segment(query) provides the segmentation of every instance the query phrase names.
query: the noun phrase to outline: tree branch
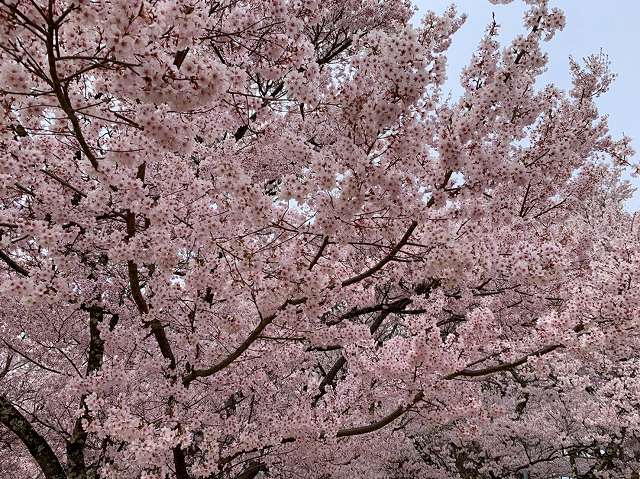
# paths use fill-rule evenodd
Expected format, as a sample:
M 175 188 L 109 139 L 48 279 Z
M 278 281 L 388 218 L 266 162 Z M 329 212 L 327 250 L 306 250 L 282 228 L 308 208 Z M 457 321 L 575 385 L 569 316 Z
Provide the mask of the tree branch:
M 346 363 L 346 358 L 341 354 L 332 367 L 324 377 L 319 386 L 319 390 L 318 394 L 314 398 L 313 403 L 314 407 L 317 403 L 326 392 L 326 386 L 332 383 L 335 379 L 338 373 Z
M 258 473 L 267 471 L 266 465 L 259 463 L 254 463 L 250 465 L 250 466 L 237 476 L 236 475 L 235 479 L 253 479 Z
M 81 126 L 75 111 L 72 106 L 65 88 L 61 82 L 57 72 L 55 44 L 56 31 L 58 27 L 53 18 L 52 6 L 50 1 L 50 14 L 47 20 L 48 26 L 47 25 L 46 47 L 49 70 L 51 78 L 51 85 L 60 106 L 70 121 L 74 135 L 82 150 L 93 167 L 97 171 L 99 168 L 98 161 L 91 148 L 84 137 Z
M 43 169 L 39 170 L 46 175 L 53 179 L 62 185 L 76 193 L 82 197 L 86 198 L 87 196 L 86 194 L 69 183 L 54 173 L 48 170 Z
M 1 259 L 12 269 L 21 275 L 27 277 L 29 276 L 29 272 L 18 264 L 5 253 L 2 251 L 0 251 L 0 259 Z
M 410 226 L 401 239 L 384 258 L 382 258 L 379 262 L 369 269 L 357 275 L 342 282 L 342 286 L 345 287 L 356 283 L 372 275 L 381 269 L 390 261 L 391 261 L 400 250 L 409 240 L 418 223 L 413 220 Z
M 382 309 L 382 310 L 370 326 L 370 333 L 373 335 L 379 328 L 387 316 L 394 312 L 399 312 L 411 303 L 410 298 L 402 298 L 387 305 L 379 305 L 380 309 L 376 306 L 374 307 L 361 309 L 362 313 L 371 312 Z M 326 386 L 333 383 L 338 373 L 346 363 L 346 358 L 341 354 L 332 367 L 322 380 L 319 386 L 319 393 L 314 398 L 313 403 L 314 407 L 326 392 Z M 346 314 L 355 314 L 353 312 Z
M 460 371 L 450 373 L 442 378 L 446 380 L 451 380 L 460 377 L 478 377 L 509 370 L 513 368 L 517 367 L 526 363 L 530 357 L 538 357 L 547 354 L 560 348 L 564 348 L 564 345 L 560 344 L 555 344 L 544 347 L 536 351 L 529 353 L 515 361 L 480 369 L 470 369 L 466 368 Z
M 347 38 L 346 40 L 332 48 L 322 57 L 317 60 L 317 65 L 323 65 L 328 63 L 345 50 L 352 45 L 352 38 Z
M 71 437 L 66 443 L 67 459 L 67 473 L 68 479 L 86 479 L 87 473 L 85 458 L 84 454 L 88 435 L 82 426 L 82 420 L 89 420 L 89 412 L 85 402 L 87 394 L 83 394 L 80 399 L 80 404 L 83 410 L 82 416 L 76 419 Z M 103 320 L 104 312 L 100 307 L 95 307 L 86 308 L 89 312 L 89 326 L 90 334 L 89 349 L 86 372 L 86 376 L 100 369 L 103 363 L 104 351 L 104 340 L 100 337 L 99 324 Z
M 262 332 L 275 318 L 277 314 L 273 314 L 262 319 L 258 325 L 241 344 L 230 354 L 218 363 L 211 367 L 203 369 L 195 369 L 183 378 L 183 384 L 187 387 L 194 380 L 199 377 L 206 377 L 215 374 L 228 366 L 244 353 L 255 341 L 260 336 Z
M 379 430 L 397 419 L 409 410 L 411 407 L 424 398 L 424 392 L 418 392 L 410 404 L 406 406 L 401 406 L 386 416 L 377 421 L 367 425 L 343 429 L 337 432 L 337 437 L 346 437 L 367 434 Z
M 317 253 L 311 262 L 308 269 L 310 272 L 317 263 L 321 257 L 325 249 L 329 242 L 329 237 L 325 236 L 321 245 Z
M 10 353 L 8 353 L 5 361 L 5 365 L 0 373 L 0 380 L 1 380 L 7 375 L 10 370 L 14 355 Z
M 0 422 L 17 436 L 26 447 L 39 466 L 43 474 L 46 479 L 68 479 L 62 466 L 57 457 L 46 440 L 39 434 L 22 414 L 2 395 L 0 395 Z
M 242 343 L 230 354 L 218 363 L 211 367 L 202 369 L 195 369 L 183 377 L 183 383 L 187 388 L 193 380 L 199 377 L 206 377 L 215 374 L 228 366 L 232 363 L 246 351 L 260 336 L 262 332 L 277 316 L 277 312 L 261 319 L 260 323 L 256 327 Z M 306 297 L 294 300 L 289 300 L 279 307 L 277 311 L 282 311 L 289 305 L 295 305 L 305 303 Z

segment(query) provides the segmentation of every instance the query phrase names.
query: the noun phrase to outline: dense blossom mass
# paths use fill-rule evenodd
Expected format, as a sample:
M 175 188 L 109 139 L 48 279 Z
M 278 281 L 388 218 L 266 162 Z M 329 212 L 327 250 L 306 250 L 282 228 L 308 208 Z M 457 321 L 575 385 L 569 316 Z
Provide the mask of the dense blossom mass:
M 640 226 L 622 207 L 631 190 L 620 178 L 633 153 L 627 138 L 613 139 L 594 102 L 614 80 L 603 54 L 571 62 L 572 87 L 568 92 L 537 81 L 548 60 L 542 46 L 566 23 L 563 14 L 546 0 L 529 0 L 521 35 L 505 46 L 498 45 L 499 19 L 490 25 L 460 79 L 464 93 L 454 100 L 442 94 L 448 46 L 465 19 L 453 8 L 412 23 L 414 9 L 407 0 L 0 0 L 0 455 L 0 476 L 18 479 L 101 479 L 402 478 L 463 479 L 636 477 L 640 462 L 639 368 Z

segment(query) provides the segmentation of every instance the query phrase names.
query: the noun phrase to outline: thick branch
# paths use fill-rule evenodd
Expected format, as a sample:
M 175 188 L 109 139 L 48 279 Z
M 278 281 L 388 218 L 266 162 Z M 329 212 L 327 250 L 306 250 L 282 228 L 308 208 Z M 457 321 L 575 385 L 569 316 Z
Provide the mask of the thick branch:
M 451 380 L 460 377 L 478 377 L 509 370 L 513 368 L 517 367 L 526 363 L 530 357 L 538 357 L 554 351 L 560 348 L 564 348 L 564 345 L 560 344 L 556 344 L 554 345 L 550 345 L 528 354 L 515 361 L 480 369 L 469 369 L 467 368 L 447 375 L 442 379 Z
M 179 70 L 187 55 L 190 49 L 188 47 L 184 49 L 177 51 L 174 60 L 174 64 Z
M 172 370 L 175 369 L 176 364 L 175 357 L 173 353 L 169 342 L 165 332 L 164 327 L 160 321 L 156 319 L 146 324 L 150 327 L 155 339 L 164 358 L 169 360 L 169 365 Z
M 26 277 L 30 276 L 29 275 L 29 272 L 18 264 L 11 258 L 5 253 L 2 251 L 0 251 L 0 259 L 4 261 L 9 267 L 18 273 Z
M 0 395 L 0 422 L 18 436 L 38 464 L 43 474 L 46 479 L 67 479 L 65 472 L 57 457 L 47 442 L 33 427 L 27 420 L 4 396 Z
M 262 332 L 277 316 L 277 313 L 264 317 L 257 326 L 242 343 L 230 354 L 218 363 L 211 367 L 203 369 L 195 369 L 190 373 L 183 377 L 183 384 L 187 387 L 194 380 L 199 377 L 207 377 L 217 373 L 231 364 L 239 357 L 260 337 Z M 277 311 L 282 311 L 289 305 L 295 305 L 304 303 L 307 298 L 299 298 L 301 299 L 289 300 L 279 307 Z
M 235 479 L 253 479 L 258 473 L 268 471 L 264 464 L 259 463 L 255 463 L 250 465 L 250 466 L 237 476 L 236 475 Z
M 378 330 L 384 320 L 389 314 L 394 313 L 400 312 L 406 308 L 412 301 L 408 298 L 402 298 L 398 300 L 391 303 L 385 307 L 372 323 L 370 326 L 370 333 L 373 334 Z
M 236 141 L 240 141 L 244 136 L 248 130 L 249 128 L 249 123 L 245 124 L 247 125 L 243 125 L 238 128 L 234 134 L 234 137 Z M 256 117 L 257 119 L 257 114 L 254 112 L 249 118 L 250 121 L 255 121 Z
M 86 479 L 87 475 L 86 464 L 84 455 L 87 437 L 87 432 L 82 428 L 82 419 L 88 420 L 89 416 L 85 400 L 87 395 L 81 395 L 80 404 L 84 411 L 82 416 L 76 419 L 71 437 L 67 442 L 66 446 L 67 456 L 67 471 L 68 479 Z M 89 324 L 90 336 L 89 349 L 86 372 L 87 375 L 100 369 L 103 363 L 104 351 L 104 340 L 100 337 L 99 324 L 102 320 L 104 316 L 103 309 L 96 307 L 89 308 Z
M 387 305 L 380 305 L 382 310 L 377 316 L 370 326 L 370 333 L 373 335 L 379 328 L 387 316 L 394 312 L 399 312 L 408 306 L 412 301 L 408 298 L 402 298 Z M 346 358 L 341 354 L 327 374 L 325 376 L 319 386 L 319 392 L 314 398 L 313 405 L 315 406 L 326 392 L 326 387 L 333 383 L 339 371 L 343 368 L 346 363 Z M 365 308 L 363 308 L 361 314 L 372 311 Z M 355 311 L 353 311 L 349 314 L 355 315 Z M 378 308 L 376 306 L 371 308 Z M 380 309 L 374 309 L 374 311 Z
M 102 309 L 94 307 L 90 309 L 90 319 L 89 324 L 90 336 L 90 340 L 88 358 L 86 373 L 88 375 L 100 369 L 102 365 L 104 353 L 104 341 L 100 336 L 99 325 L 103 319 L 104 313 Z
M 386 416 L 377 421 L 367 425 L 344 429 L 337 431 L 337 437 L 346 437 L 371 433 L 383 428 L 400 417 L 411 408 L 411 407 L 424 398 L 424 392 L 419 392 L 408 406 L 401 406 Z
M 338 373 L 346 363 L 346 358 L 341 354 L 332 367 L 324 377 L 322 381 L 319 386 L 319 390 L 318 394 L 314 398 L 313 405 L 315 406 L 320 399 L 326 392 L 326 386 L 332 384 L 336 377 Z
M 329 237 L 325 236 L 321 245 L 317 253 L 311 262 L 308 268 L 310 272 L 317 263 L 321 257 L 325 249 L 329 242 Z
M 5 365 L 0 373 L 0 380 L 1 380 L 9 373 L 13 359 L 13 354 L 9 353 L 8 353 L 5 361 Z
M 98 170 L 98 162 L 91 148 L 84 137 L 78 118 L 69 100 L 67 92 L 58 75 L 56 64 L 55 39 L 58 25 L 54 22 L 52 8 L 52 2 L 50 2 L 46 45 L 49 70 L 51 78 L 51 84 L 59 104 L 69 120 L 71 124 L 74 135 L 83 152 L 95 170 Z
M 187 387 L 194 380 L 199 377 L 206 377 L 215 374 L 228 366 L 244 353 L 258 338 L 264 330 L 275 318 L 277 314 L 273 314 L 263 318 L 258 325 L 241 344 L 230 354 L 218 363 L 211 367 L 203 369 L 195 369 L 183 378 L 183 384 Z
M 356 283 L 372 275 L 381 269 L 390 261 L 391 261 L 400 250 L 409 240 L 418 223 L 413 221 L 401 240 L 395 245 L 387 255 L 371 268 L 357 275 L 342 282 L 342 286 L 345 287 Z
M 178 445 L 173 448 L 173 455 L 174 463 L 176 474 L 176 479 L 189 479 L 189 476 L 186 463 L 184 452 L 180 445 Z
M 318 65 L 322 65 L 328 63 L 336 57 L 341 53 L 352 45 L 352 38 L 347 38 L 341 43 L 332 48 L 322 57 L 317 60 Z
M 132 260 L 128 260 L 127 264 L 128 270 L 129 281 L 131 289 L 131 293 L 135 303 L 140 313 L 145 314 L 149 314 L 149 309 L 145 299 L 142 293 L 139 278 L 139 272 L 136 263 Z

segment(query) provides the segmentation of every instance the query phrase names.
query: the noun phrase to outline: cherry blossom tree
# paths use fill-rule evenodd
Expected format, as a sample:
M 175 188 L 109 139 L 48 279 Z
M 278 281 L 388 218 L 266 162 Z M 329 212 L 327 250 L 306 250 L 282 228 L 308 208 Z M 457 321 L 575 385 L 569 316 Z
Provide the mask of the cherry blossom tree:
M 628 138 L 613 140 L 594 103 L 614 79 L 602 54 L 571 63 L 572 90 L 537 84 L 547 60 L 541 48 L 566 21 L 547 0 L 528 0 L 523 33 L 503 49 L 497 42 L 498 23 L 491 23 L 460 79 L 465 93 L 456 101 L 442 97 L 447 48 L 464 19 L 452 6 L 441 16 L 429 13 L 414 27 L 412 6 L 405 0 L 230 0 L 214 1 L 0 0 L 0 98 L 4 113 L 0 126 L 0 467 L 3 477 L 61 479 L 124 478 L 465 478 L 633 477 L 640 463 L 638 326 L 640 255 L 638 222 L 622 209 L 630 187 L 619 179 L 632 154 Z

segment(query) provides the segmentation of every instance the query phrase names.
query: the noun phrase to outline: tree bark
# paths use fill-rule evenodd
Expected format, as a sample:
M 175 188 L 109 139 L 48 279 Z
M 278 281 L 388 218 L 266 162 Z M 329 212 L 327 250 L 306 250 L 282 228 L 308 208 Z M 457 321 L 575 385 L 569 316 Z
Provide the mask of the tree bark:
M 46 440 L 38 433 L 24 416 L 13 405 L 7 398 L 0 394 L 0 422 L 6 427 L 16 434 L 26 447 L 41 469 L 46 479 L 67 479 L 65 472 L 57 457 Z
M 67 442 L 66 446 L 67 456 L 67 473 L 68 479 L 87 479 L 87 472 L 84 453 L 87 439 L 87 434 L 82 427 L 82 419 L 90 419 L 85 401 L 87 395 L 82 395 L 80 404 L 84 411 L 82 416 L 76 419 L 71 437 Z M 104 353 L 104 340 L 100 337 L 99 324 L 103 320 L 104 314 L 103 309 L 96 307 L 88 308 L 90 316 L 89 326 L 90 332 L 90 338 L 86 374 L 88 375 L 95 371 L 99 370 L 102 366 Z

